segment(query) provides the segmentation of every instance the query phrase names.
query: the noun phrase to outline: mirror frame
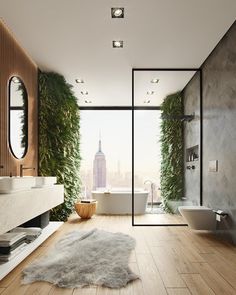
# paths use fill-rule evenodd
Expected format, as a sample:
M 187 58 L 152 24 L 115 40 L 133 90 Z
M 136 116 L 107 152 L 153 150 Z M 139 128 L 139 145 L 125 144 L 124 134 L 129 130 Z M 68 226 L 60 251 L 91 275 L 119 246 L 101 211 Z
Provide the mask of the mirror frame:
M 8 145 L 11 153 L 14 157 L 15 158 L 19 160 L 23 159 L 26 155 L 28 151 L 28 130 L 29 126 L 28 117 L 28 93 L 25 84 L 22 79 L 18 76 L 17 75 L 13 75 L 9 78 L 8 83 Z M 24 111 L 24 109 L 20 107 L 11 107 L 11 83 L 13 83 L 12 79 L 16 78 L 20 81 L 23 88 L 23 91 L 25 91 L 27 99 L 26 98 L 25 113 L 25 121 L 27 122 L 25 138 L 26 138 L 26 145 L 24 149 L 24 152 L 20 158 L 16 156 L 13 150 L 11 143 L 11 121 L 11 116 L 10 111 L 11 113 L 11 108 L 22 110 Z

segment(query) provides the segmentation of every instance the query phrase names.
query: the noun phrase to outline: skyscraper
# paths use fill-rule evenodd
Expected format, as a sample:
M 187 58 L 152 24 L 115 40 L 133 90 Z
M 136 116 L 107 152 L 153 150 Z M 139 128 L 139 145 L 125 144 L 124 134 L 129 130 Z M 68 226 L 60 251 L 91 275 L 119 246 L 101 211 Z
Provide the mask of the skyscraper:
M 102 152 L 101 145 L 101 135 L 99 138 L 99 147 L 98 151 L 95 155 L 95 157 L 93 163 L 93 189 L 95 190 L 98 188 L 105 188 L 106 186 L 106 161 L 104 153 Z

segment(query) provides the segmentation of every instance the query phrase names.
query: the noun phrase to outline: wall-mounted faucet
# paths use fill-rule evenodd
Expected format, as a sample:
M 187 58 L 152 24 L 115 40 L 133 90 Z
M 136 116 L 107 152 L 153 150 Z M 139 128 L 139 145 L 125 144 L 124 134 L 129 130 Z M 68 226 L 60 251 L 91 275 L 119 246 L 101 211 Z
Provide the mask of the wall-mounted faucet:
M 33 167 L 24 167 L 24 166 L 22 163 L 20 166 L 20 177 L 23 177 L 23 171 L 26 170 L 35 170 L 35 168 Z
M 186 166 L 186 169 L 189 170 L 194 170 L 195 168 L 195 166 L 193 165 L 191 166 Z

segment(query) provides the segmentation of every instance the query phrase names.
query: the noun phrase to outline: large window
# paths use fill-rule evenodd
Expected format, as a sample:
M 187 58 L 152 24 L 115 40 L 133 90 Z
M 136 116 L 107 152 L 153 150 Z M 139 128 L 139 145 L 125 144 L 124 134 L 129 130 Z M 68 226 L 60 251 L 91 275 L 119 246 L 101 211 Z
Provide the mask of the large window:
M 131 189 L 132 169 L 132 130 L 131 111 L 115 110 L 83 110 L 81 113 L 81 153 L 82 159 L 81 164 L 82 194 L 89 198 L 92 190 L 120 188 L 118 189 Z M 160 196 L 160 191 L 158 190 L 160 183 L 160 155 L 159 132 L 160 116 L 159 111 L 135 111 L 135 187 L 150 189 L 150 184 L 143 184 L 147 180 L 152 180 L 155 184 L 155 201 L 159 200 Z

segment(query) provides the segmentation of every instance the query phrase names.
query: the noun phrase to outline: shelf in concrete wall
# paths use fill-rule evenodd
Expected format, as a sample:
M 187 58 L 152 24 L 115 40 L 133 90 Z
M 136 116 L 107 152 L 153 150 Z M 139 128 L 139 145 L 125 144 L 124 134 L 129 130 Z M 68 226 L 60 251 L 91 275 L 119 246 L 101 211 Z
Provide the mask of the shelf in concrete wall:
M 11 260 L 11 261 L 0 264 L 0 280 L 6 276 L 9 273 L 19 264 L 28 256 L 39 246 L 50 236 L 64 223 L 62 222 L 50 222 L 48 226 L 43 229 L 41 235 L 34 241 L 29 244 L 28 244 L 22 249 L 21 253 Z
M 191 162 L 195 162 L 199 160 L 199 145 L 195 145 L 195 146 L 190 147 L 186 149 L 186 162 L 190 163 Z

